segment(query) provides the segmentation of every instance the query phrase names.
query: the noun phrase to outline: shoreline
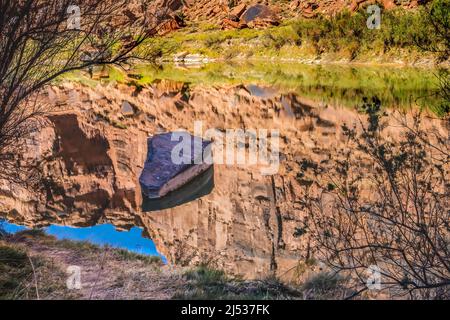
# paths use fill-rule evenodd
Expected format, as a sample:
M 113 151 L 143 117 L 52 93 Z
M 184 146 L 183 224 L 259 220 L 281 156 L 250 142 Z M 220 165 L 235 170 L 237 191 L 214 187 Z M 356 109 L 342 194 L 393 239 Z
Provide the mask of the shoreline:
M 434 36 L 421 10 L 395 10 L 384 12 L 382 27 L 375 29 L 369 29 L 364 22 L 367 17 L 363 11 L 352 14 L 342 13 L 326 19 L 319 17 L 308 19 L 303 18 L 285 19 L 281 24 L 264 28 L 222 29 L 219 24 L 192 23 L 166 34 L 152 38 L 144 46 L 154 61 L 177 61 L 180 56 L 190 56 L 197 60 L 242 62 L 261 61 L 270 61 L 315 64 L 335 64 L 387 66 L 403 66 L 423 68 L 450 68 L 449 58 L 427 49 L 425 39 L 432 40 Z
M 368 67 L 382 67 L 405 68 L 428 69 L 426 70 L 435 69 L 450 69 L 450 60 L 442 63 L 437 63 L 428 58 L 427 61 L 415 63 L 410 63 L 402 61 L 396 62 L 363 61 L 332 60 L 324 59 L 300 58 L 294 58 L 290 59 L 273 57 L 243 58 L 234 58 L 230 59 L 224 58 L 213 58 L 204 56 L 199 60 L 183 61 L 185 60 L 176 60 L 175 54 L 172 57 L 159 59 L 155 61 L 162 64 L 181 64 L 187 66 L 199 66 L 206 65 L 210 63 L 222 63 L 220 62 L 228 63 L 247 64 L 264 62 L 268 63 L 277 64 L 315 65 L 332 66 L 345 66 Z

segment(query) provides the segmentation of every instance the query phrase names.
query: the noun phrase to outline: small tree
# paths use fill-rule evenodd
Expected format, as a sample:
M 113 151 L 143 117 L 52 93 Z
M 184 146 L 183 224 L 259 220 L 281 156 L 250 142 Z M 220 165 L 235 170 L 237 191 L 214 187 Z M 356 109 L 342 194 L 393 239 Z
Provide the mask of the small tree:
M 432 27 L 433 30 L 435 31 L 433 35 L 422 33 L 417 33 L 414 37 L 416 44 L 425 51 L 437 53 L 440 60 L 446 60 L 450 55 L 450 0 L 435 0 L 423 7 L 423 20 Z
M 18 169 L 13 156 L 20 151 L 19 141 L 37 128 L 39 124 L 36 120 L 45 111 L 44 106 L 37 98 L 42 88 L 58 77 L 71 71 L 89 68 L 94 66 L 111 64 L 122 65 L 131 57 L 134 49 L 155 33 L 155 28 L 161 18 L 148 14 L 147 1 L 143 0 L 134 6 L 135 12 L 128 10 L 127 1 L 123 0 L 117 1 L 91 0 L 76 1 L 70 0 L 0 0 L 0 169 L 0 174 L 10 179 L 13 171 Z
M 405 114 L 397 117 L 398 125 L 403 129 L 400 137 L 393 138 L 384 133 L 385 125 L 379 99 L 365 100 L 364 108 L 368 119 L 367 125 L 361 124 L 361 129 L 342 126 L 348 142 L 328 167 L 317 163 L 309 169 L 315 178 L 315 185 L 305 189 L 306 196 L 303 204 L 309 213 L 302 227 L 310 237 L 317 258 L 326 262 L 335 272 L 348 274 L 356 287 L 355 296 L 367 290 L 368 271 L 375 266 L 380 271 L 381 289 L 392 295 L 402 295 L 409 294 L 410 298 L 449 298 L 450 290 L 450 180 L 450 141 L 449 136 L 421 127 L 420 114 L 409 120 Z

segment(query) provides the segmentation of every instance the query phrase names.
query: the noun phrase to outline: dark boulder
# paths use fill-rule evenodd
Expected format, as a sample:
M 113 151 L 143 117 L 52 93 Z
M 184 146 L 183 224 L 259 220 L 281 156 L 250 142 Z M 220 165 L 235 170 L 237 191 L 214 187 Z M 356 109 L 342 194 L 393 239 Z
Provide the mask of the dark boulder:
M 164 196 L 168 193 L 177 189 L 184 185 L 211 167 L 211 164 L 203 162 L 203 155 L 211 155 L 211 141 L 206 141 L 201 138 L 192 136 L 187 133 L 183 133 L 183 137 L 176 136 L 177 132 L 156 135 L 148 139 L 148 153 L 144 168 L 139 179 L 143 194 L 150 198 L 159 198 Z M 181 143 L 186 147 L 181 149 Z M 172 153 L 177 157 L 173 158 Z
M 278 18 L 274 11 L 269 8 L 268 6 L 260 4 L 258 4 L 248 8 L 242 15 L 240 18 L 241 18 L 241 22 L 248 24 L 253 21 L 257 19 L 272 21 L 278 21 Z

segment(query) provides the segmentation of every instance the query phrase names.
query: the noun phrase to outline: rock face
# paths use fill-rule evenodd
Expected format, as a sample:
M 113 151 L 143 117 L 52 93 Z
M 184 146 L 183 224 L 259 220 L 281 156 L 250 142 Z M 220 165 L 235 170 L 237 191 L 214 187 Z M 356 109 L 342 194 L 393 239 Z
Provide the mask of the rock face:
M 301 186 L 311 183 L 311 177 L 297 175 L 301 168 L 311 160 L 327 163 L 345 145 L 346 139 L 340 126 L 345 122 L 350 126 L 359 123 L 359 115 L 350 109 L 336 105 L 328 105 L 287 92 L 271 90 L 269 94 L 260 94 L 268 91 L 263 86 L 257 90 L 243 86 L 198 86 L 186 88 L 187 84 L 161 81 L 138 91 L 127 85 L 98 85 L 95 89 L 72 83 L 50 88 L 45 100 L 59 107 L 49 119 L 49 124 L 30 140 L 29 154 L 22 155 L 25 159 L 38 158 L 42 181 L 39 188 L 31 190 L 0 180 L 0 215 L 13 222 L 33 227 L 40 227 L 55 224 L 83 227 L 109 221 L 119 229 L 128 229 L 135 225 L 144 228 L 144 234 L 154 240 L 158 250 L 172 263 L 183 265 L 212 261 L 230 273 L 239 274 L 247 278 L 258 278 L 273 273 L 287 277 L 297 264 L 308 257 L 308 239 L 295 237 L 296 230 L 306 213 L 302 210 L 301 203 L 303 192 Z M 143 201 L 138 180 L 147 154 L 146 145 L 147 137 L 184 128 L 192 132 L 194 120 L 202 120 L 204 129 L 215 128 L 222 132 L 228 128 L 251 128 L 280 129 L 281 162 L 278 174 L 271 176 L 262 175 L 258 166 L 214 165 L 214 189 L 207 195 L 179 206 L 154 212 L 143 212 L 141 208 Z M 124 99 L 137 108 L 133 116 L 123 117 L 120 111 Z M 424 125 L 446 132 L 436 119 L 424 119 Z M 395 127 L 391 127 L 393 137 L 398 136 Z M 180 94 L 188 89 L 189 95 Z
M 276 15 L 275 14 L 269 7 L 264 5 L 259 4 L 250 7 L 244 12 L 240 18 L 241 18 L 243 22 L 248 24 L 249 23 L 257 19 L 276 19 Z
M 195 22 L 206 21 L 212 23 L 219 23 L 226 19 L 231 22 L 239 22 L 238 20 L 244 12 L 252 7 L 264 6 L 269 8 L 271 12 L 275 12 L 280 19 L 289 19 L 302 16 L 308 18 L 314 17 L 318 15 L 333 15 L 341 11 L 346 9 L 354 11 L 366 5 L 376 3 L 372 0 L 306 0 L 308 1 L 299 0 L 270 2 L 268 1 L 246 0 L 222 1 L 224 0 L 187 0 L 183 1 L 175 0 L 168 1 L 164 0 L 153 1 L 151 7 L 155 13 L 161 11 L 161 8 L 169 8 L 169 12 L 182 12 L 187 22 Z M 398 7 L 413 8 L 428 1 L 405 0 L 403 1 L 387 0 L 382 0 L 381 3 L 387 9 Z
M 168 14 L 163 20 L 157 27 L 157 33 L 159 36 L 163 36 L 173 31 L 175 31 L 182 28 L 186 26 L 184 20 L 179 16 L 181 15 L 173 14 Z
M 211 142 L 202 140 L 202 138 L 191 136 L 190 134 L 180 132 L 178 133 L 168 133 L 156 135 L 148 139 L 148 156 L 139 180 L 143 193 L 150 198 L 160 198 L 177 189 L 208 169 L 211 165 L 204 162 L 203 155 L 208 153 L 207 149 Z M 180 144 L 184 148 L 176 149 Z
M 230 15 L 235 17 L 239 19 L 246 10 L 247 8 L 247 4 L 246 6 L 245 2 L 234 7 L 230 10 Z
M 260 4 L 252 6 L 245 10 L 246 6 L 238 6 L 234 8 L 231 12 L 230 19 L 223 19 L 222 25 L 225 29 L 232 28 L 241 28 L 250 27 L 257 28 L 259 27 L 264 28 L 270 26 L 279 24 L 279 19 L 277 15 L 267 6 Z
M 225 29 L 236 28 L 263 28 L 276 25 L 282 20 L 300 17 L 307 18 L 313 18 L 319 15 L 330 16 L 334 15 L 338 12 L 345 10 L 355 11 L 368 5 L 378 3 L 374 0 L 313 0 L 303 1 L 297 0 L 282 2 L 276 2 L 249 0 L 237 0 L 228 2 L 221 0 L 157 0 L 150 3 L 144 13 L 148 19 L 158 17 L 157 35 L 163 36 L 186 26 L 185 22 L 207 22 L 220 25 Z M 143 16 L 141 8 L 136 0 L 129 2 L 123 16 L 126 21 L 118 23 L 119 25 L 128 21 L 135 21 Z M 406 0 L 402 1 L 388 0 L 382 0 L 381 3 L 386 10 L 398 7 L 413 8 L 429 1 Z

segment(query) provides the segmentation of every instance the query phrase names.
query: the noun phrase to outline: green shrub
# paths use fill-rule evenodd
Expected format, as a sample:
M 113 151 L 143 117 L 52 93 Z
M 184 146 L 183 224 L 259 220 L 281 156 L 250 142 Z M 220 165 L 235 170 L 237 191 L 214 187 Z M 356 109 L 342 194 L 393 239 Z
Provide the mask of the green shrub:
M 328 272 L 321 272 L 314 275 L 307 279 L 302 286 L 302 291 L 306 292 L 309 296 L 315 299 L 334 299 L 339 296 L 338 291 L 345 291 L 345 287 L 344 289 L 343 286 L 344 279 L 338 275 L 334 273 Z
M 185 276 L 189 283 L 184 290 L 175 295 L 174 299 L 220 299 L 243 300 L 285 299 L 290 299 L 298 297 L 300 293 L 292 288 L 287 286 L 274 276 L 268 277 L 262 280 L 251 280 L 245 281 L 239 278 L 227 276 L 223 271 L 204 264 L 185 272 Z
M 21 290 L 24 290 L 25 282 L 32 276 L 32 271 L 31 266 L 28 261 L 28 258 L 25 251 L 21 249 L 3 245 L 0 244 L 0 299 L 13 299 L 20 295 Z
M 194 24 L 164 37 L 158 37 L 148 40 L 147 44 L 138 49 L 146 52 L 149 57 L 159 58 L 169 57 L 173 54 L 179 52 L 200 53 L 212 58 L 224 58 L 224 54 L 231 58 L 239 55 L 260 57 L 301 58 L 329 54 L 333 57 L 352 60 L 360 58 L 364 59 L 383 54 L 390 56 L 400 56 L 412 60 L 420 56 L 420 47 L 425 48 L 442 42 L 437 35 L 428 19 L 424 8 L 406 9 L 382 10 L 380 29 L 369 29 L 366 24 L 369 15 L 364 8 L 357 12 L 342 11 L 331 17 L 319 16 L 313 19 L 306 19 L 302 18 L 284 21 L 281 25 L 263 30 L 249 28 L 230 30 L 219 30 L 210 25 Z M 441 3 L 448 4 L 448 0 L 440 0 L 432 4 L 435 8 L 435 15 L 439 17 L 445 17 L 446 11 Z M 229 50 L 234 50 L 236 54 L 231 54 Z
M 118 257 L 123 260 L 135 261 L 138 260 L 148 264 L 158 264 L 158 265 L 162 264 L 162 260 L 161 257 L 157 256 L 152 256 L 144 255 L 136 253 L 123 249 L 114 249 L 114 254 Z
M 346 50 L 350 52 L 350 58 L 354 59 L 361 51 L 365 51 L 386 52 L 392 49 L 415 48 L 417 44 L 416 38 L 424 44 L 434 40 L 431 26 L 427 23 L 424 10 L 420 9 L 407 11 L 402 9 L 395 10 L 383 11 L 381 19 L 381 25 L 380 29 L 370 29 L 366 27 L 367 13 L 363 10 L 353 14 L 347 11 L 341 12 L 330 18 L 320 17 L 310 20 L 300 20 L 293 22 L 293 28 L 303 40 L 312 44 L 317 54 L 321 54 L 325 52 L 338 52 L 342 50 Z
M 214 285 L 224 283 L 227 279 L 225 273 L 221 270 L 214 269 L 209 267 L 205 265 L 201 265 L 194 269 L 188 271 L 184 274 L 188 280 L 194 281 L 198 284 L 202 286 Z

